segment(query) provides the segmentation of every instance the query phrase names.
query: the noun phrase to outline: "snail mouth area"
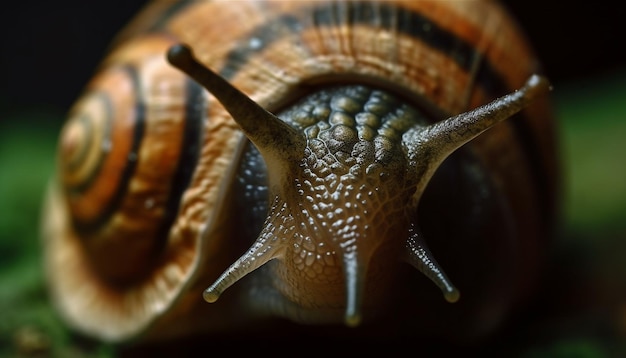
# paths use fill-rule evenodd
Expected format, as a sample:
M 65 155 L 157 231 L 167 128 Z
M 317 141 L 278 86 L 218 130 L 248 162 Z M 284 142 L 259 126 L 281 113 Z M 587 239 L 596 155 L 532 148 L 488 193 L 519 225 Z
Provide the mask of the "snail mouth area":
M 369 238 L 364 230 L 353 231 L 355 237 L 348 239 L 335 235 L 319 235 L 314 237 L 301 235 L 296 235 L 293 244 L 287 246 L 283 254 L 275 259 L 268 262 L 250 277 L 251 281 L 250 300 L 257 311 L 287 318 L 292 321 L 310 324 L 347 323 L 348 311 L 355 311 L 358 317 L 363 313 L 365 319 L 374 318 L 385 311 L 389 297 L 388 292 L 392 291 L 395 280 L 399 277 L 398 272 L 404 265 L 400 258 L 400 250 L 405 238 L 395 234 L 393 238 L 381 236 Z M 356 300 L 350 296 L 357 296 Z
M 415 189 L 413 178 L 408 172 L 406 160 L 397 142 L 387 137 L 374 141 L 359 141 L 349 152 L 343 147 L 351 133 L 349 128 L 332 127 L 332 138 L 309 138 L 302 160 L 270 188 L 272 200 L 269 214 L 257 243 L 269 243 L 270 249 L 257 251 L 274 252 L 273 258 L 264 269 L 276 294 L 268 293 L 273 301 L 268 304 L 294 311 L 286 314 L 290 319 L 309 321 L 334 321 L 341 316 L 348 325 L 357 325 L 362 311 L 373 311 L 369 306 L 379 306 L 382 295 L 394 275 L 394 263 L 401 263 L 401 251 L 404 247 L 416 209 L 412 199 Z M 269 173 L 274 172 L 270 164 Z
M 348 321 L 352 310 L 357 317 L 361 312 L 374 312 L 388 296 L 384 293 L 390 286 L 401 264 L 401 251 L 407 238 L 410 214 L 407 210 L 406 196 L 383 195 L 382 190 L 367 191 L 355 190 L 320 194 L 322 200 L 313 202 L 300 198 L 293 204 L 284 204 L 290 210 L 271 210 L 278 214 L 269 218 L 270 227 L 286 229 L 281 233 L 274 231 L 274 235 L 280 236 L 280 254 L 264 266 L 261 274 L 267 276 L 265 298 L 268 307 L 276 313 L 300 321 L 316 323 Z M 258 293 L 255 298 L 259 302 Z

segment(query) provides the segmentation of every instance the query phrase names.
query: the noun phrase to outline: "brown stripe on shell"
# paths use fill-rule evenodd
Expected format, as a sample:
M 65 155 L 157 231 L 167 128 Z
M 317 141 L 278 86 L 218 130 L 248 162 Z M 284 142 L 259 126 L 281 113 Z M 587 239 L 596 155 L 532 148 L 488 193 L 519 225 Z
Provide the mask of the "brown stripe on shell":
M 131 73 L 124 68 L 119 67 L 108 70 L 95 78 L 88 93 L 74 108 L 62 133 L 60 150 L 61 174 L 74 224 L 80 232 L 91 232 L 107 221 L 124 194 L 128 178 L 134 168 L 137 145 L 142 136 L 141 130 L 143 118 L 137 111 L 134 81 Z
M 418 89 L 425 98 L 436 97 L 433 102 L 446 112 L 455 113 L 467 108 L 467 89 L 473 88 L 475 75 L 467 70 L 476 70 L 475 65 L 466 65 L 466 61 L 482 63 L 481 48 L 493 50 L 492 42 L 502 30 L 496 25 L 491 31 L 483 31 L 483 22 L 496 23 L 508 20 L 492 2 L 473 2 L 475 23 L 463 20 L 464 12 L 456 16 L 445 15 L 449 12 L 461 12 L 447 2 L 431 2 L 427 1 L 399 3 L 387 2 L 371 6 L 374 19 L 367 23 L 353 23 L 354 19 L 342 13 L 341 6 L 352 6 L 350 11 L 358 13 L 364 4 L 357 2 L 348 5 L 334 4 L 335 10 L 326 10 L 324 2 L 280 2 L 242 3 L 237 8 L 223 7 L 218 3 L 202 2 L 188 7 L 167 28 L 191 46 L 201 61 L 228 78 L 232 77 L 234 83 L 265 105 L 273 108 L 272 104 L 263 102 L 263 98 L 276 97 L 320 76 L 342 73 L 346 69 L 355 74 L 396 75 L 384 78 L 395 85 L 399 76 L 417 74 L 428 81 L 426 86 L 404 77 L 397 85 L 400 89 Z M 425 42 L 393 26 L 408 26 L 406 21 L 416 16 L 423 20 L 424 39 L 428 38 L 430 14 L 442 18 L 432 21 L 432 25 L 458 38 L 459 49 L 473 47 L 478 49 L 475 54 L 462 52 L 462 65 L 449 65 L 459 59 L 455 57 L 455 43 L 449 44 L 451 48 L 429 56 L 444 58 L 443 65 L 434 59 L 420 63 L 421 55 L 415 53 L 439 51 Z M 403 44 L 398 47 L 388 45 L 399 39 L 410 44 L 421 43 L 422 51 L 413 51 Z M 455 79 L 456 74 L 443 75 L 455 67 L 470 73 L 467 80 Z M 518 80 L 510 84 L 511 88 L 518 86 L 527 78 L 529 67 L 517 72 Z M 218 29 L 228 28 L 231 23 L 237 23 L 232 36 L 226 39 Z M 450 80 L 464 84 L 461 92 L 445 87 Z M 324 11 L 327 18 L 321 22 L 314 17 Z M 375 20 L 378 13 L 392 17 L 385 20 Z M 231 56 L 234 50 L 248 52 L 242 56 Z M 518 58 L 515 62 L 516 66 L 524 67 L 523 61 Z M 191 30 L 186 26 L 190 22 L 199 24 Z M 200 21 L 211 14 L 212 22 Z M 270 80 L 270 90 L 267 85 L 264 80 Z M 465 6 L 467 13 L 471 7 Z M 242 71 L 255 71 L 248 74 Z
M 48 267 L 60 268 L 48 271 L 55 301 L 60 305 L 62 314 L 76 326 L 109 339 L 133 335 L 144 329 L 161 311 L 175 299 L 197 266 L 198 241 L 178 239 L 175 245 L 165 245 L 169 231 L 166 220 L 172 221 L 170 210 L 177 210 L 177 199 L 169 198 L 172 193 L 182 196 L 184 189 L 173 185 L 187 185 L 199 147 L 188 146 L 184 139 L 199 143 L 204 123 L 205 91 L 197 91 L 186 76 L 166 63 L 164 53 L 172 43 L 169 38 L 161 36 L 148 36 L 120 48 L 107 59 L 107 66 L 89 87 L 88 91 L 107 91 L 115 114 L 112 130 L 132 129 L 137 102 L 144 108 L 144 134 L 134 159 L 136 166 L 124 189 L 125 193 L 109 220 L 90 232 L 79 234 L 71 223 L 76 213 L 68 212 L 63 198 L 57 190 L 49 190 L 48 204 L 50 216 L 46 217 L 45 230 L 50 240 L 46 241 Z M 107 168 L 98 179 L 115 186 L 129 153 L 116 152 L 129 146 L 114 141 L 109 157 L 115 154 L 119 169 Z M 132 68 L 136 73 L 135 79 L 119 75 L 120 68 Z M 81 319 L 87 311 L 94 320 Z M 117 82 L 117 86 L 109 85 L 107 81 Z
M 170 229 L 159 224 L 165 220 L 168 208 L 175 204 L 180 198 L 169 198 L 172 192 L 182 192 L 172 188 L 181 158 L 181 151 L 186 144 L 183 140 L 186 133 L 185 123 L 188 105 L 187 100 L 188 78 L 166 63 L 162 53 L 171 43 L 167 40 L 161 40 L 161 46 L 152 53 L 136 52 L 141 58 L 141 66 L 134 67 L 137 72 L 135 87 L 137 101 L 143 109 L 144 131 L 141 144 L 136 153 L 123 153 L 122 158 L 135 163 L 135 169 L 123 189 L 124 196 L 106 226 L 96 232 L 86 235 L 88 251 L 92 253 L 94 266 L 106 276 L 119 283 L 132 282 L 151 270 L 154 261 L 158 256 L 154 254 L 162 248 L 162 240 L 168 236 L 162 234 Z M 129 113 L 126 118 L 122 116 L 116 118 L 116 122 L 131 124 L 132 116 L 139 113 Z M 117 265 L 110 265 L 107 257 L 117 257 L 121 263 Z M 106 180 L 109 173 L 115 174 L 115 170 L 105 171 L 102 180 Z M 115 108 L 123 107 L 123 103 L 114 103 Z

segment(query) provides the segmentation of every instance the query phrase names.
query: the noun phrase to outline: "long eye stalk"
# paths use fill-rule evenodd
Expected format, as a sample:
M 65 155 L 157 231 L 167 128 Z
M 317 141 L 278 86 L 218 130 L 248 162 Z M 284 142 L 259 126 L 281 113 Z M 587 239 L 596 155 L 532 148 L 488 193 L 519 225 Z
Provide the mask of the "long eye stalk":
M 433 124 L 425 128 L 415 130 L 408 142 L 414 144 L 409 149 L 409 157 L 415 164 L 419 179 L 417 190 L 418 196 L 422 193 L 428 181 L 445 158 L 460 147 L 496 124 L 514 115 L 526 107 L 536 98 L 550 91 L 551 86 L 546 78 L 535 74 L 530 77 L 522 88 L 475 109 L 468 111 Z
M 267 111 L 221 77 L 199 62 L 194 56 L 190 48 L 181 44 L 171 46 L 167 54 L 168 61 L 173 65 L 186 73 L 215 96 L 240 126 L 248 138 L 266 155 L 274 158 L 269 158 L 288 162 L 294 160 L 305 146 L 305 140 L 297 131 L 271 113 Z

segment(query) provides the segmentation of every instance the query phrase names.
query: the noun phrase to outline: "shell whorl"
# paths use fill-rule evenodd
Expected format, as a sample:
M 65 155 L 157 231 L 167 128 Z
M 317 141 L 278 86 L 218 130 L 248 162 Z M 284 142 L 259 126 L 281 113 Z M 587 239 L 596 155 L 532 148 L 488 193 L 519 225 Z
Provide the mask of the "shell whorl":
M 60 177 L 74 230 L 79 234 L 94 265 L 105 277 L 119 284 L 129 283 L 141 278 L 150 270 L 167 239 L 169 229 L 177 212 L 182 189 L 186 187 L 198 158 L 205 112 L 203 106 L 204 94 L 201 88 L 167 65 L 159 52 L 136 63 L 126 63 L 105 70 L 96 77 L 81 100 L 73 108 L 61 134 L 59 150 Z M 116 256 L 120 263 L 111 266 L 109 259 Z

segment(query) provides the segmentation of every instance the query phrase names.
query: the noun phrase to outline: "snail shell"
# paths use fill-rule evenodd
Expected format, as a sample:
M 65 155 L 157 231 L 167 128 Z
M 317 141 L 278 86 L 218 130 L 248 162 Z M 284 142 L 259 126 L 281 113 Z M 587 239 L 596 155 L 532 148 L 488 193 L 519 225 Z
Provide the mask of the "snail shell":
M 59 140 L 58 173 L 50 183 L 44 216 L 43 233 L 47 273 L 54 302 L 71 327 L 108 342 L 225 331 L 285 319 L 299 325 L 328 324 L 339 329 L 369 329 L 385 334 L 420 331 L 453 336 L 479 337 L 492 331 L 531 290 L 540 266 L 543 245 L 553 230 L 557 165 L 554 143 L 554 127 L 546 101 L 547 81 L 532 74 L 540 71 L 539 64 L 513 19 L 496 3 L 488 1 L 285 2 L 281 1 L 167 1 L 151 3 L 125 30 L 70 113 Z M 520 111 L 517 118 L 496 124 Z

